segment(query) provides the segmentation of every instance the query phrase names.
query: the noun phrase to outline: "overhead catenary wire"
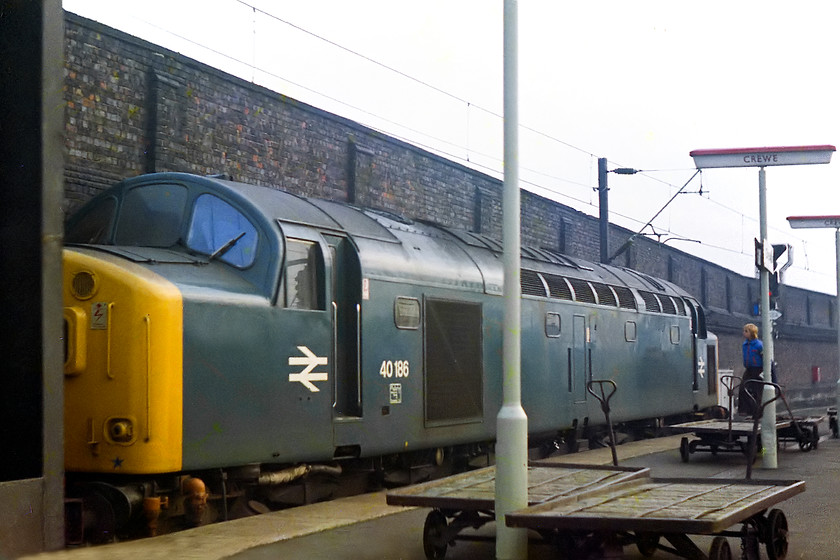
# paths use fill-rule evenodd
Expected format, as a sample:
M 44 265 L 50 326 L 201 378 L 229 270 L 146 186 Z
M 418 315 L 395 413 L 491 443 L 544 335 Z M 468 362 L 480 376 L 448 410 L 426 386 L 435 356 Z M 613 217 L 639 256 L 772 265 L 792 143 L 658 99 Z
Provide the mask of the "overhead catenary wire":
M 419 142 L 416 138 L 406 137 L 376 126 L 371 127 L 456 161 L 464 162 L 467 166 L 482 170 L 498 177 L 501 160 L 496 156 L 484 153 L 469 146 L 469 133 L 465 142 L 467 151 L 466 156 L 461 153 L 465 146 L 408 126 L 297 82 L 256 64 L 256 56 L 254 51 L 250 63 L 227 54 L 201 41 L 194 40 L 131 14 L 134 19 L 163 32 L 251 70 L 252 82 L 256 77 L 256 72 L 285 82 L 304 91 L 345 107 L 380 122 L 426 138 L 429 142 Z M 469 110 L 479 111 L 498 119 L 503 119 L 501 114 L 408 73 L 311 31 L 284 18 L 280 17 L 245 0 L 229 0 L 245 7 L 251 11 L 251 44 L 255 52 L 257 41 L 257 16 L 261 15 L 291 27 L 348 54 L 464 105 Z M 521 180 L 528 188 L 540 190 L 555 198 L 560 197 L 591 208 L 596 208 L 593 203 L 536 180 Z M 586 155 L 592 160 L 597 157 L 592 150 L 582 148 L 539 129 L 525 125 L 519 127 L 559 145 Z M 757 224 L 757 219 L 710 197 L 702 197 L 707 202 Z M 523 167 L 524 170 L 567 185 L 585 186 L 580 182 L 550 174 L 531 168 Z M 672 170 L 648 170 L 641 174 L 648 179 L 675 188 L 673 184 L 650 174 Z M 718 246 L 704 241 L 704 246 L 721 250 L 734 254 L 751 255 L 743 246 L 740 251 Z M 643 223 L 638 219 L 612 210 L 610 214 L 635 223 Z M 796 239 L 804 245 L 806 241 L 786 231 L 771 227 L 775 231 L 783 233 L 786 237 Z M 679 232 L 658 226 L 662 230 L 676 236 L 688 237 Z M 498 167 L 480 163 L 476 160 L 482 158 L 497 163 Z
M 311 31 L 275 14 L 257 7 L 245 0 L 234 0 L 234 1 L 262 14 L 343 51 L 456 101 L 468 108 L 478 110 L 499 119 L 504 118 L 500 113 L 487 108 L 392 66 L 383 63 L 371 57 Z M 592 158 L 598 158 L 593 151 L 582 148 L 536 128 L 520 124 L 520 128 L 536 134 L 546 139 L 587 155 Z M 394 125 L 439 142 L 456 147 L 463 147 L 414 129 L 335 99 L 330 99 Z M 524 181 L 525 183 L 550 193 L 555 196 L 560 196 L 594 208 L 592 203 L 531 181 Z M 455 153 L 442 151 L 431 145 L 422 146 L 450 157 L 476 165 L 469 157 L 469 150 L 464 158 Z M 740 214 L 757 223 L 758 220 L 711 198 L 707 198 L 710 202 L 733 213 Z M 674 184 L 648 174 L 656 172 L 673 170 L 647 170 L 640 173 L 649 179 L 676 188 Z M 568 184 L 579 184 L 581 183 L 542 173 L 537 170 L 523 167 L 523 170 L 542 174 Z M 472 150 L 476 154 L 496 161 L 501 164 L 501 160 L 488 154 Z M 641 220 L 615 212 L 610 213 L 641 224 Z M 497 173 L 500 171 L 487 166 L 478 166 Z M 667 232 L 677 235 L 682 235 L 667 228 Z M 651 219 L 651 223 L 662 211 L 664 207 Z M 737 254 L 748 255 L 743 251 L 732 251 Z M 782 232 L 789 236 L 790 232 Z M 665 206 L 672 202 L 672 198 Z M 770 228 L 781 232 L 776 228 Z M 714 246 L 706 243 L 710 247 Z

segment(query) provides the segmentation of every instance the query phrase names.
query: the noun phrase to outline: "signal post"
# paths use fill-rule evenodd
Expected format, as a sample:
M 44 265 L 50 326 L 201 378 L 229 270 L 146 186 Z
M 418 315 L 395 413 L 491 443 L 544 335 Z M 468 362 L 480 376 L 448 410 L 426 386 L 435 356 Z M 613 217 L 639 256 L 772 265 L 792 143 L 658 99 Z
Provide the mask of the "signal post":
M 831 228 L 835 228 L 836 273 L 837 305 L 836 304 L 837 313 L 835 313 L 835 326 L 837 329 L 838 363 L 840 366 L 840 215 L 825 215 L 821 216 L 794 216 L 786 218 L 793 229 L 815 228 L 826 229 Z M 836 391 L 837 410 L 840 411 L 840 369 L 838 369 L 837 392 Z
M 759 167 L 759 185 L 760 245 L 757 249 L 756 261 L 760 269 L 761 295 L 760 311 L 761 315 L 761 335 L 764 345 L 763 363 L 764 367 L 763 377 L 765 381 L 771 380 L 771 369 L 774 358 L 772 323 L 770 315 L 770 267 L 773 267 L 773 249 L 767 238 L 766 179 L 765 167 L 769 166 L 788 165 L 828 164 L 836 147 L 829 145 L 724 149 L 696 150 L 689 153 L 698 169 L 710 168 Z M 765 406 L 761 423 L 762 444 L 764 451 L 762 464 L 764 468 L 777 468 L 776 431 L 776 408 L 774 402 Z M 765 385 L 761 402 L 767 402 L 775 397 L 773 386 Z

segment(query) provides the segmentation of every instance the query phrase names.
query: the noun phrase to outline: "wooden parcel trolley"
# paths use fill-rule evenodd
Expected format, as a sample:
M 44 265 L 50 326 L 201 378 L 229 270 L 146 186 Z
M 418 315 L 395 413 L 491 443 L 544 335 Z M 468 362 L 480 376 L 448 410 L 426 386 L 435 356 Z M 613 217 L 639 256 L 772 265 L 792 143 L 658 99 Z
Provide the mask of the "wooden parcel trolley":
M 741 537 L 747 560 L 759 560 L 759 543 L 765 543 L 770 560 L 782 560 L 787 554 L 787 521 L 781 510 L 770 507 L 805 490 L 803 481 L 787 481 L 666 478 L 651 478 L 649 469 L 540 462 L 532 462 L 528 468 L 529 507 L 506 515 L 506 525 L 534 529 L 549 543 L 557 545 L 570 560 L 620 554 L 623 546 L 635 544 L 646 557 L 660 548 L 687 559 L 725 560 L 732 557 L 726 536 Z M 423 534 L 424 551 L 428 559 L 444 559 L 448 546 L 459 540 L 481 540 L 492 538 L 461 534 L 465 528 L 477 529 L 494 520 L 495 466 L 387 492 L 386 501 L 391 505 L 433 508 L 426 518 Z M 687 535 L 714 535 L 709 555 L 705 555 Z M 672 547 L 659 543 L 663 537 Z M 743 526 L 738 530 L 730 529 L 738 524 Z
M 769 560 L 781 560 L 786 557 L 788 548 L 788 526 L 784 512 L 770 507 L 805 490 L 804 481 L 748 480 L 667 478 L 641 478 L 634 480 L 584 492 L 510 513 L 506 517 L 507 526 L 534 529 L 542 533 L 553 532 L 570 558 L 590 558 L 593 550 L 599 550 L 613 558 L 623 545 L 635 541 L 644 555 L 652 555 L 659 547 L 683 558 L 695 560 L 728 560 L 733 557 L 726 536 L 735 536 L 742 539 L 744 559 L 759 560 L 759 544 L 764 542 Z M 688 535 L 714 535 L 709 554 L 704 554 Z M 658 544 L 663 536 L 674 548 Z M 730 529 L 740 523 L 740 531 Z
M 463 529 L 478 529 L 487 523 L 495 521 L 495 486 L 496 466 L 491 466 L 477 470 L 390 491 L 385 495 L 388 505 L 426 507 L 433 508 L 426 518 L 423 534 L 424 551 L 428 559 L 443 559 L 448 546 L 459 540 L 466 541 L 485 540 L 493 538 L 462 534 Z M 596 490 L 607 486 L 641 477 L 649 477 L 649 468 L 640 468 L 568 464 L 549 462 L 531 462 L 528 466 L 528 504 L 537 504 L 587 490 Z

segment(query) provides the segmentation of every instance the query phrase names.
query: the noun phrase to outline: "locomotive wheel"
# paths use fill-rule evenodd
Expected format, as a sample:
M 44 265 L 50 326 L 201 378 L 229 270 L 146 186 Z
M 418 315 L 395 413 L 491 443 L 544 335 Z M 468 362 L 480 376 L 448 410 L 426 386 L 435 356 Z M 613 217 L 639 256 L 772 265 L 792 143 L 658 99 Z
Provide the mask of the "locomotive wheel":
M 636 544 L 639 551 L 643 556 L 648 557 L 652 556 L 656 552 L 660 538 L 659 534 L 651 533 L 636 533 Z
M 788 525 L 785 514 L 780 509 L 772 509 L 767 516 L 765 531 L 765 544 L 767 553 L 769 560 L 784 560 L 787 554 L 788 548 Z
M 732 553 L 728 542 L 726 538 L 722 536 L 718 536 L 714 538 L 710 547 L 709 556 L 709 560 L 732 560 Z
M 689 463 L 690 449 L 689 442 L 687 437 L 682 437 L 680 445 L 680 455 L 683 463 Z
M 447 550 L 448 542 L 446 535 L 446 531 L 448 524 L 446 518 L 442 512 L 435 509 L 428 514 L 425 521 L 423 533 L 423 546 L 426 557 L 430 560 L 440 560 L 444 558 Z

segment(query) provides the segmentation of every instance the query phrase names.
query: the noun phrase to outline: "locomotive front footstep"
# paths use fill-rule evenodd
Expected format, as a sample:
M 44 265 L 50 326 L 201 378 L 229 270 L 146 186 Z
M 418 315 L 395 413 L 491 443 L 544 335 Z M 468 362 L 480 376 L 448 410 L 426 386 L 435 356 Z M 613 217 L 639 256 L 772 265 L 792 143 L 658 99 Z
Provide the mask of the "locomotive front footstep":
M 680 455 L 683 462 L 688 462 L 691 454 L 700 451 L 708 451 L 714 455 L 727 452 L 743 453 L 748 459 L 748 479 L 750 475 L 750 467 L 761 450 L 761 417 L 766 406 L 779 399 L 784 403 L 788 417 L 778 417 L 775 424 L 778 443 L 793 441 L 797 443 L 802 451 L 807 452 L 817 448 L 819 443 L 819 434 L 818 425 L 826 419 L 822 417 L 798 418 L 794 416 L 780 386 L 774 383 L 748 379 L 746 383 L 760 387 L 756 394 L 761 394 L 764 386 L 769 386 L 774 390 L 775 396 L 759 405 L 754 402 L 756 413 L 750 418 L 735 420 L 731 414 L 724 420 L 711 419 L 677 424 L 667 427 L 672 431 L 679 433 L 692 433 L 697 439 L 682 438 L 680 446 Z M 732 376 L 722 376 L 721 381 L 728 391 L 730 402 L 729 411 L 733 410 L 733 396 L 740 384 L 739 378 Z M 744 392 L 742 397 L 752 398 L 752 393 Z
M 773 506 L 805 490 L 804 481 L 651 478 L 648 468 L 635 468 L 532 462 L 528 468 L 528 508 L 507 514 L 507 526 L 532 529 L 542 537 L 538 542 L 559 548 L 565 558 L 572 560 L 620 556 L 624 546 L 635 545 L 643 555 L 649 556 L 660 549 L 683 558 L 721 560 L 733 558 L 727 536 L 740 538 L 747 560 L 758 560 L 760 544 L 764 544 L 769 558 L 775 560 L 785 559 L 788 547 L 788 526 L 784 513 Z M 448 548 L 458 541 L 489 540 L 493 538 L 461 533 L 467 529 L 477 529 L 494 520 L 495 466 L 389 492 L 385 498 L 389 505 L 428 507 L 433 508 L 425 520 L 422 543 L 427 559 L 443 559 Z M 708 555 L 699 549 L 688 535 L 714 535 Z

